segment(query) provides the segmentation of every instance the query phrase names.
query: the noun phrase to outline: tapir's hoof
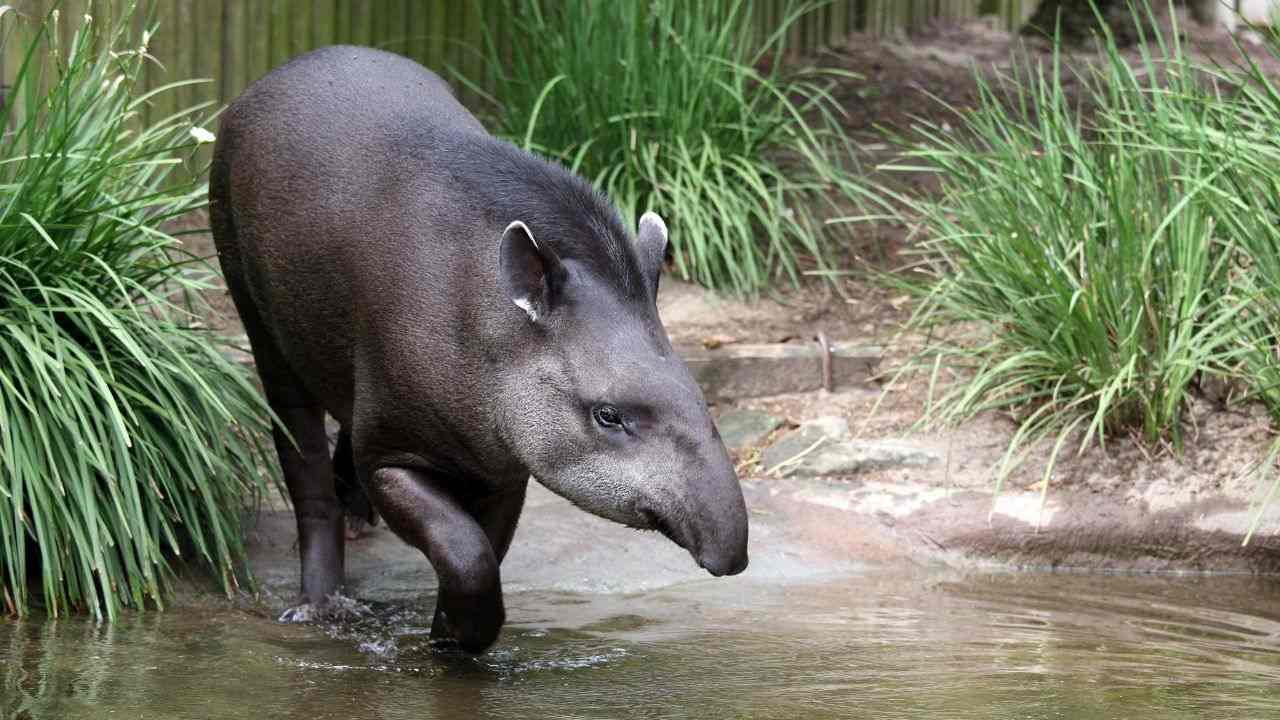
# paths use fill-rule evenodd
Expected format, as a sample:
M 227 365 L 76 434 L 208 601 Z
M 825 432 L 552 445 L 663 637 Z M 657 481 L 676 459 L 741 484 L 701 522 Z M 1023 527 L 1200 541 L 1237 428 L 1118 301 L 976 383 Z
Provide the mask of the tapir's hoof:
M 444 613 L 438 609 L 432 625 L 430 639 L 432 652 L 446 655 L 455 654 L 479 655 L 484 653 L 497 641 L 504 619 L 500 605 L 497 617 L 487 622 L 476 622 L 477 618 L 463 614 L 461 622 L 452 623 Z
M 466 643 L 451 637 L 446 638 L 431 638 L 430 643 L 430 648 L 433 653 L 441 656 L 470 657 L 484 654 L 496 641 L 496 636 L 492 639 L 483 638 L 477 639 L 469 639 Z
M 454 638 L 450 637 L 444 637 L 440 638 L 432 637 L 429 642 L 429 646 L 432 653 L 443 656 L 464 656 L 470 654 L 465 652 Z

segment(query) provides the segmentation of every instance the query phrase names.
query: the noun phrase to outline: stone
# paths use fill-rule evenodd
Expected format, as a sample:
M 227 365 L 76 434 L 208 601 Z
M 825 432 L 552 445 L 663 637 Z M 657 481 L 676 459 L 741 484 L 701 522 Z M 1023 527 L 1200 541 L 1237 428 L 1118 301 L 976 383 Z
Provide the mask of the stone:
M 783 419 L 758 410 L 742 409 L 729 409 L 720 415 L 716 422 L 721 438 L 732 454 L 758 445 L 784 423 Z
M 765 450 L 761 458 L 764 471 L 785 476 L 798 476 L 809 477 L 853 475 L 869 471 L 900 467 L 924 467 L 939 462 L 941 458 L 933 451 L 901 441 L 864 441 L 848 439 L 848 422 L 841 418 L 822 418 L 805 424 L 785 436 Z
M 821 449 L 826 445 L 847 438 L 849 430 L 847 420 L 839 417 L 821 417 L 804 423 L 799 427 L 785 434 L 774 443 L 765 449 L 761 457 L 761 463 L 766 470 L 771 470 L 775 467 L 809 450 L 805 458 Z M 810 450 L 815 444 L 820 442 L 818 447 Z
M 699 346 L 682 345 L 676 348 L 708 399 L 726 400 L 819 390 L 823 387 L 823 351 L 816 342 L 793 344 L 734 344 L 711 349 Z M 880 347 L 833 341 L 831 345 L 831 375 L 832 389 L 867 384 L 877 371 L 882 352 Z

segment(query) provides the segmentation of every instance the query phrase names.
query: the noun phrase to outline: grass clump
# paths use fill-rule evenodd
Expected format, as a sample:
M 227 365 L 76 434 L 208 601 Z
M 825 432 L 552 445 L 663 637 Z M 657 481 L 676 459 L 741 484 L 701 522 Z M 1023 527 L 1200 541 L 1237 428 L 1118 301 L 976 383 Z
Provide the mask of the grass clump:
M 1103 38 L 1103 58 L 1077 72 L 1081 94 L 1072 98 L 1064 90 L 1060 55 L 1051 64 L 982 83 L 976 108 L 962 112 L 955 132 L 927 126 L 924 140 L 911 151 L 913 169 L 936 170 L 943 190 L 938 198 L 906 198 L 907 214 L 924 228 L 920 281 L 906 284 L 921 300 L 910 324 L 917 330 L 937 330 L 916 363 L 968 371 L 931 400 L 927 421 L 957 423 L 989 410 L 1009 412 L 1019 423 L 997 475 L 1001 483 L 1038 442 L 1053 440 L 1045 471 L 1045 488 L 1061 450 L 1075 437 L 1080 450 L 1122 434 L 1180 448 L 1192 390 L 1203 376 L 1216 375 L 1250 384 L 1259 375 L 1247 367 L 1258 360 L 1259 338 L 1269 337 L 1273 351 L 1277 316 L 1259 309 L 1263 259 L 1246 260 L 1257 235 L 1240 218 L 1274 221 L 1278 184 L 1249 193 L 1227 194 L 1238 148 L 1225 155 L 1218 139 L 1242 127 L 1232 98 L 1215 91 L 1208 69 L 1194 69 L 1176 41 L 1158 35 L 1142 41 L 1142 60 L 1131 66 L 1110 37 Z M 1274 150 L 1280 135 L 1249 134 Z M 1224 215 L 1225 201 L 1241 206 Z M 975 330 L 966 337 L 956 327 Z
M 1210 199 L 1222 233 L 1237 240 L 1241 252 L 1233 271 L 1228 292 L 1239 298 L 1250 321 L 1240 368 L 1253 397 L 1263 402 L 1280 423 L 1280 83 L 1246 55 L 1239 65 L 1222 74 L 1229 87 L 1230 102 L 1206 102 L 1202 124 L 1177 127 L 1186 136 L 1202 136 L 1220 172 Z M 1280 62 L 1280 28 L 1272 28 L 1266 33 L 1268 53 Z
M 247 494 L 263 488 L 259 434 L 268 429 L 269 413 L 243 368 L 225 358 L 191 312 L 206 279 L 163 226 L 204 203 L 205 187 L 181 167 L 205 132 L 193 125 L 198 107 L 143 128 L 139 116 L 149 98 L 180 83 L 142 94 L 139 82 L 151 29 L 139 38 L 128 32 L 129 11 L 114 28 L 95 28 L 90 17 L 73 19 L 80 26 L 68 46 L 58 44 L 57 11 L 41 23 L 9 13 L 0 18 L 0 41 L 26 48 L 0 119 L 0 353 L 0 601 L 9 613 L 29 613 L 40 586 L 46 611 L 56 616 L 78 608 L 112 618 L 122 607 L 161 603 L 171 575 L 168 559 L 177 554 L 198 558 L 212 567 L 228 591 L 235 583 L 234 564 L 242 553 L 239 518 Z
M 1239 320 L 1243 325 L 1238 370 L 1248 397 L 1264 403 L 1276 425 L 1280 427 L 1280 82 L 1246 55 L 1235 67 L 1219 73 L 1227 81 L 1231 102 L 1206 102 L 1204 123 L 1199 127 L 1192 125 L 1179 128 L 1187 135 L 1201 135 L 1212 148 L 1213 162 L 1222 169 L 1210 198 L 1223 233 L 1237 240 L 1240 249 L 1226 290 L 1242 307 Z M 1269 55 L 1280 62 L 1280 25 L 1261 30 Z M 1280 438 L 1276 440 L 1262 465 L 1264 478 L 1274 475 L 1276 461 L 1280 456 Z M 1280 477 L 1275 478 L 1258 510 L 1253 529 L 1266 504 L 1280 497 Z
M 782 69 L 787 31 L 816 4 L 787 4 L 779 25 L 761 40 L 752 21 L 757 9 L 751 0 L 705 3 L 662 0 L 639 2 L 525 0 L 518 5 L 514 41 L 500 44 L 488 37 L 485 52 L 501 108 L 497 130 L 521 146 L 557 159 L 594 182 L 633 223 L 646 208 L 661 213 L 670 226 L 674 266 L 681 277 L 715 288 L 751 294 L 778 280 L 796 283 L 804 271 L 830 271 L 829 234 L 849 232 L 846 226 L 824 226 L 825 214 L 845 212 L 859 196 L 855 179 L 832 159 L 847 144 L 837 121 L 839 108 L 827 91 L 838 70 Z

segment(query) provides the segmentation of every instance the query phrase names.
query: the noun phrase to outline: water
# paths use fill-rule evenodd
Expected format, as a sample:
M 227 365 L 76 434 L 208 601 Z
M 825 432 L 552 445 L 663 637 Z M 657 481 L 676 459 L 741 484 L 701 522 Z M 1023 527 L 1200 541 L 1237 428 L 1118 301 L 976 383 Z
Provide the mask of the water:
M 700 582 L 631 596 L 530 593 L 508 596 L 510 623 L 495 651 L 476 659 L 439 659 L 427 650 L 428 605 L 375 606 L 369 616 L 335 627 L 285 626 L 240 610 L 183 610 L 129 617 L 111 626 L 80 620 L 0 622 L 0 712 L 5 719 L 134 718 L 632 718 L 916 718 L 1081 719 L 1280 718 L 1280 581 L 1239 578 L 1167 578 L 1030 574 L 966 575 L 885 571 L 778 586 L 740 580 Z

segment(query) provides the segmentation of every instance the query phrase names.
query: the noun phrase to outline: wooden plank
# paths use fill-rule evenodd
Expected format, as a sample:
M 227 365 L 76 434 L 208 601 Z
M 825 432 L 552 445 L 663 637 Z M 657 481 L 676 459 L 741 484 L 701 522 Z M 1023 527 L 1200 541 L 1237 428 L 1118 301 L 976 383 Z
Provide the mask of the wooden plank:
M 217 63 L 220 68 L 219 83 L 219 99 L 223 105 L 227 104 L 245 88 L 244 78 L 247 74 L 244 68 L 246 61 L 246 36 L 241 30 L 245 25 L 244 3 L 231 0 L 220 0 L 220 22 L 223 27 Z
M 846 43 L 848 35 L 848 18 L 851 8 L 851 2 L 847 0 L 841 0 L 832 4 L 830 10 L 831 16 L 827 39 L 828 47 L 843 47 Z
M 453 18 L 450 6 L 442 0 L 438 0 L 431 3 L 430 21 L 428 27 L 429 35 L 429 50 L 427 66 L 438 72 L 442 72 L 446 61 L 446 39 L 447 29 Z
M 307 45 L 312 49 L 334 44 L 337 31 L 337 11 L 338 3 L 328 0 L 315 3 L 312 16 L 311 34 Z
M 449 6 L 445 24 L 440 27 L 442 41 L 441 56 L 435 69 L 445 80 L 450 80 L 452 71 L 457 69 L 460 59 L 457 42 L 458 38 L 465 35 L 473 8 L 471 3 L 459 3 Z
M 348 44 L 352 42 L 351 25 L 352 17 L 351 0 L 334 0 L 333 13 L 333 27 L 332 44 Z
M 184 21 L 190 14 L 192 0 L 175 0 L 169 3 L 157 4 L 153 12 L 145 16 L 144 27 L 152 32 L 146 45 L 150 57 L 145 61 L 146 91 L 151 92 L 177 81 L 187 79 L 185 73 L 188 63 L 189 38 L 184 31 L 187 25 Z M 173 116 L 186 107 L 190 92 L 188 88 L 169 88 L 152 95 L 147 104 L 145 122 L 149 127 Z M 170 176 L 175 177 L 181 173 L 170 170 Z
M 80 3 L 76 0 L 63 0 L 57 7 L 59 18 L 57 23 L 58 39 L 60 52 L 64 57 L 71 47 L 76 29 L 80 27 L 81 21 Z
M 373 8 L 375 4 L 372 0 L 353 0 L 350 6 L 351 28 L 351 40 L 353 44 L 367 46 L 373 44 Z
M 887 18 L 889 9 L 888 0 L 868 0 L 867 21 L 864 30 L 873 35 L 879 36 L 885 34 L 885 29 L 888 23 Z
M 198 76 L 195 70 L 199 26 L 195 21 L 196 11 L 196 0 L 174 0 L 168 6 L 167 15 L 163 17 L 157 35 L 164 38 L 158 58 L 166 66 L 161 83 L 170 83 L 188 80 Z M 196 86 L 184 86 L 164 93 L 169 96 L 171 112 L 175 113 L 191 107 L 196 102 L 197 90 Z
M 288 27 L 288 46 L 287 57 L 291 58 L 303 54 L 313 48 L 312 41 L 312 16 L 315 11 L 316 2 L 287 2 L 284 20 Z
M 11 12 L 0 18 L 0 112 L 7 106 L 11 116 L 16 118 L 15 101 L 10 95 L 10 89 L 13 85 L 22 61 L 24 46 L 17 28 L 18 20 L 17 14 Z M 5 123 L 0 123 L 0 131 L 12 128 L 14 120 L 9 120 Z
M 416 23 L 418 15 L 422 13 L 422 3 L 409 1 L 404 3 L 402 10 L 402 19 L 403 39 L 401 52 L 411 59 L 417 59 L 420 40 L 417 35 Z
M 188 107 L 211 100 L 217 101 L 217 89 L 212 71 L 214 65 L 211 59 L 219 48 L 221 25 L 217 22 L 218 0 L 192 0 L 192 19 L 191 26 L 185 30 L 191 41 L 190 60 L 185 76 L 194 79 L 206 79 L 210 81 L 191 87 Z
M 495 48 L 500 57 L 500 65 L 489 68 L 486 74 L 486 89 L 492 89 L 496 85 L 496 74 L 501 68 L 508 65 L 512 62 L 514 54 L 514 43 L 519 41 L 519 35 L 516 30 L 516 15 L 509 7 L 508 11 L 500 13 L 501 21 L 500 32 L 495 35 Z M 510 6 L 512 0 L 506 0 L 503 4 Z
M 803 22 L 795 22 L 787 29 L 786 38 L 785 55 L 789 57 L 794 56 L 800 49 L 804 47 L 804 26 Z M 785 20 L 787 11 L 791 9 L 785 6 L 783 6 L 780 20 Z
M 155 15 L 140 7 L 133 14 L 130 20 L 131 28 L 130 43 L 134 45 L 140 44 L 144 31 L 149 31 Z M 137 80 L 138 86 L 141 92 L 148 92 L 153 86 L 153 75 L 158 72 L 153 62 L 149 61 L 143 61 Z M 155 111 L 154 102 L 142 106 L 139 121 L 145 125 L 149 125 L 152 121 Z
M 284 63 L 290 57 L 290 41 L 291 25 L 289 9 L 291 4 L 286 0 L 269 0 L 268 31 L 269 43 L 268 64 L 264 71 L 268 71 Z
M 371 38 L 368 44 L 373 47 L 385 48 L 385 44 L 391 30 L 389 21 L 390 11 L 389 5 L 392 0 L 379 0 L 371 5 Z
M 244 55 L 242 82 L 245 88 L 266 73 L 270 63 L 270 40 L 269 36 L 270 16 L 269 0 L 244 0 L 245 7 L 244 18 L 244 32 L 246 40 Z
M 391 27 L 387 35 L 388 44 L 386 49 L 408 56 L 412 53 L 410 17 L 410 7 L 412 3 L 407 0 L 395 0 L 387 9 Z
M 431 46 L 432 18 L 437 2 L 427 1 L 415 3 L 412 28 L 414 51 L 413 58 L 424 66 L 431 67 Z
M 107 32 L 111 26 L 111 4 L 102 0 L 86 0 L 84 12 L 92 17 L 93 33 L 92 47 L 95 54 L 102 49 L 102 44 L 106 38 Z

